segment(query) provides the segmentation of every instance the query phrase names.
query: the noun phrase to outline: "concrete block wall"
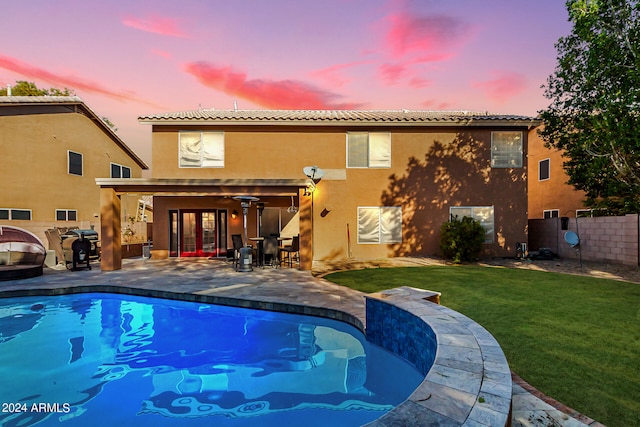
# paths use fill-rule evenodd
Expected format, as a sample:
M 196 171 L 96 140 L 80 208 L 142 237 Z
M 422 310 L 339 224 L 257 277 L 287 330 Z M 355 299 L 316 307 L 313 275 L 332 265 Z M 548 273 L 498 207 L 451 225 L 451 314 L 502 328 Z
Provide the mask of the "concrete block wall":
M 568 230 L 576 232 L 580 238 L 580 249 L 583 260 L 604 262 L 634 266 L 639 266 L 639 246 L 639 225 L 640 217 L 637 213 L 623 216 L 615 217 L 600 217 L 570 218 Z M 573 258 L 578 259 L 579 255 L 564 241 L 564 235 L 567 230 L 562 230 L 560 217 L 542 220 L 529 220 L 529 250 L 536 250 L 543 246 L 549 248 L 563 258 Z

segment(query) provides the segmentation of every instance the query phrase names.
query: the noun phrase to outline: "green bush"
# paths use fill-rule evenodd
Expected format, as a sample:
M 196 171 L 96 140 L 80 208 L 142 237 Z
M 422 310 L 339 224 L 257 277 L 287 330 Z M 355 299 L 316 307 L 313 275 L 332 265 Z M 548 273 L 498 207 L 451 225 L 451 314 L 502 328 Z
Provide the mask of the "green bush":
M 452 259 L 454 263 L 459 263 L 463 261 L 473 261 L 477 259 L 482 250 L 485 239 L 485 231 L 480 222 L 469 217 L 464 216 L 460 221 L 457 217 L 452 217 L 451 220 L 441 225 L 440 248 L 445 258 Z

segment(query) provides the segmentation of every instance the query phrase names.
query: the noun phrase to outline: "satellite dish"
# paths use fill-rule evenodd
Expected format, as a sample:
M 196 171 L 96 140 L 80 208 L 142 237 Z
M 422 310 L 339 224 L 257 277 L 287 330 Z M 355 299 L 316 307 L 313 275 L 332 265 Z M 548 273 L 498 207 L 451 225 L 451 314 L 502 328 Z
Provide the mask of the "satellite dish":
M 303 168 L 303 173 L 309 178 L 316 184 L 321 180 L 324 175 L 324 171 L 318 167 L 316 166 L 307 166 Z
M 579 237 L 575 232 L 571 231 L 567 231 L 564 235 L 564 240 L 573 248 L 577 247 L 579 245 L 580 241 Z

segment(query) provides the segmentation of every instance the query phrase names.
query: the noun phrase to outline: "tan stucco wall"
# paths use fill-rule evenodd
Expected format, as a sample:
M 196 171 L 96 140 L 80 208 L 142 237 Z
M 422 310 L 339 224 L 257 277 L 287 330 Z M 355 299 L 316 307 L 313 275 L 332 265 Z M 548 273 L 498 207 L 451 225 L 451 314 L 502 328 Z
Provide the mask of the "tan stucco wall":
M 141 177 L 141 168 L 135 162 L 86 116 L 74 113 L 64 114 L 38 114 L 0 117 L 0 147 L 2 158 L 0 208 L 32 209 L 32 221 L 5 221 L 4 223 L 27 229 L 37 234 L 46 245 L 45 229 L 55 226 L 88 228 L 93 225 L 100 232 L 100 190 L 94 179 L 98 177 L 110 177 L 110 162 L 130 167 L 132 177 Z M 83 154 L 83 176 L 68 175 L 67 168 L 68 150 Z M 56 222 L 55 209 L 68 209 L 77 210 L 78 221 Z M 135 210 L 137 196 L 123 198 L 129 211 Z
M 439 249 L 439 228 L 448 218 L 450 206 L 495 206 L 496 243 L 485 246 L 487 255 L 514 256 L 516 242 L 526 241 L 527 211 L 526 176 L 528 166 L 516 169 L 490 169 L 491 130 L 522 130 L 526 157 L 527 129 L 452 128 L 392 129 L 392 167 L 382 169 L 346 169 L 346 128 L 289 128 L 279 131 L 270 128 L 254 129 L 234 129 L 225 131 L 225 168 L 178 168 L 178 128 L 155 126 L 153 134 L 153 177 L 158 178 L 247 178 L 266 179 L 303 178 L 303 166 L 316 165 L 327 172 L 313 196 L 314 260 L 342 259 L 350 256 L 361 259 L 408 255 L 435 255 Z M 357 209 L 361 206 L 403 206 L 403 243 L 395 245 L 357 243 Z M 156 204 L 154 210 L 156 225 L 160 225 L 167 206 Z M 154 228 L 154 239 L 159 243 L 163 238 L 159 229 Z M 351 253 L 347 236 L 347 226 L 351 237 Z M 365 131 L 389 131 L 385 129 L 369 128 Z M 177 207 L 181 202 L 174 198 L 172 206 Z M 284 197 L 282 203 L 286 206 L 291 202 Z M 196 130 L 216 130 L 202 127 Z
M 529 132 L 529 154 L 528 161 L 530 173 L 530 178 L 528 183 L 529 205 L 529 211 L 528 218 L 533 219 L 542 219 L 544 210 L 558 209 L 560 217 L 568 217 L 575 218 L 577 209 L 584 209 L 584 192 L 576 190 L 573 186 L 567 184 L 568 178 L 563 168 L 564 159 L 560 150 L 546 148 L 536 129 Z M 538 170 L 540 160 L 550 159 L 550 179 L 543 181 L 539 180 Z

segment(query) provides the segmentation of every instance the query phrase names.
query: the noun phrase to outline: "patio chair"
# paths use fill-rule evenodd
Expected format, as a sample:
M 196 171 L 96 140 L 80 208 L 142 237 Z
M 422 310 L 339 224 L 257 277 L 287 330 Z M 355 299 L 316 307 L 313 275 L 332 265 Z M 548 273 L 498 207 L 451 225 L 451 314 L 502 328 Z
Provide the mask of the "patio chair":
M 57 260 L 56 263 L 65 263 L 65 259 L 64 252 L 62 245 L 62 239 L 59 230 L 55 228 L 51 229 L 45 230 L 45 234 L 47 238 L 49 244 L 49 248 L 55 251 L 56 256 Z
M 234 267 L 237 271 L 239 260 L 240 250 L 244 245 L 243 246 L 242 235 L 240 234 L 233 234 L 232 236 L 233 252 L 233 259 Z
M 270 266 L 275 267 L 279 267 L 279 261 L 278 257 L 279 251 L 277 237 L 272 236 L 264 237 L 263 247 L 264 265 L 268 262 Z
M 292 267 L 294 258 L 299 264 L 299 235 L 295 235 L 292 239 L 291 245 L 287 245 L 280 248 L 280 252 L 286 254 L 289 267 Z M 281 257 L 280 263 L 284 261 L 284 256 Z

